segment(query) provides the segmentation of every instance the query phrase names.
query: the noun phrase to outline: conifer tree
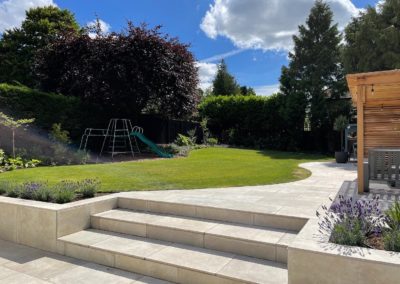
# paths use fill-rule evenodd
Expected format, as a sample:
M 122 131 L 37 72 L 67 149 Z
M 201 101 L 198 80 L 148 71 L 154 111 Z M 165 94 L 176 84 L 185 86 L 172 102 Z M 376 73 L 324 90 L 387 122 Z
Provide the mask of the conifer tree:
M 218 70 L 215 78 L 213 82 L 213 94 L 216 95 L 226 95 L 224 96 L 240 94 L 240 88 L 235 79 L 228 71 L 227 66 L 223 58 L 218 66 Z

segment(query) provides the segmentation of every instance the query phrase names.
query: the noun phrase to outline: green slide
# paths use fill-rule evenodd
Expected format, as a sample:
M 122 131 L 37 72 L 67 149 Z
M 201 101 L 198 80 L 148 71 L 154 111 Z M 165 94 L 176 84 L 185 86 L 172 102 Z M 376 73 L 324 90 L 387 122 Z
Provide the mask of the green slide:
M 151 150 L 159 156 L 163 158 L 172 158 L 173 156 L 174 155 L 165 152 L 159 147 L 142 134 L 142 133 L 134 131 L 134 132 L 131 133 L 131 136 L 137 137 L 139 139 L 148 146 L 149 146 Z

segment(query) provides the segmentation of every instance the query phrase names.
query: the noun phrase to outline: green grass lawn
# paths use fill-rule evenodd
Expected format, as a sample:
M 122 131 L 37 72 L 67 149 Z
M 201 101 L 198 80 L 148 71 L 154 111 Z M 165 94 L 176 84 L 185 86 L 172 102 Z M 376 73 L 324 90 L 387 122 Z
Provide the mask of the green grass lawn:
M 307 154 L 226 148 L 215 147 L 192 151 L 187 158 L 166 159 L 100 164 L 50 167 L 43 167 L 13 171 L 0 174 L 0 180 L 9 180 L 17 182 L 34 181 L 46 181 L 51 184 L 64 180 L 76 180 L 88 178 L 98 178 L 102 183 L 102 191 L 106 192 L 119 191 L 148 190 L 185 189 L 271 184 L 287 182 L 306 178 L 310 175 L 309 171 L 298 167 L 299 163 L 323 159 L 327 157 Z

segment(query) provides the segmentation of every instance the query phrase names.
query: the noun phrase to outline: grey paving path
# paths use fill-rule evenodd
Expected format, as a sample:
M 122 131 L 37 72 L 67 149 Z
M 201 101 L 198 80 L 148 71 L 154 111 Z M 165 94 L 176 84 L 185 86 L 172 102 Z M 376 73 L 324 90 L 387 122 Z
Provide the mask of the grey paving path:
M 329 197 L 334 198 L 339 190 L 344 181 L 354 181 L 356 178 L 356 164 L 352 163 L 344 164 L 338 164 L 331 162 L 311 162 L 299 165 L 311 171 L 312 175 L 308 178 L 303 180 L 289 183 L 269 185 L 222 188 L 215 188 L 192 190 L 155 191 L 147 192 L 131 192 L 121 193 L 121 196 L 191 204 L 212 206 L 247 211 L 308 218 L 314 217 L 316 208 L 329 201 Z
M 83 261 L 50 253 L 24 246 L 0 240 L 0 283 L 15 284 L 22 284 L 66 283 L 77 284 L 82 283 L 107 284 L 111 283 L 122 284 L 138 284 L 142 283 L 153 284 L 164 284 L 169 282 L 167 282 L 144 276 Z

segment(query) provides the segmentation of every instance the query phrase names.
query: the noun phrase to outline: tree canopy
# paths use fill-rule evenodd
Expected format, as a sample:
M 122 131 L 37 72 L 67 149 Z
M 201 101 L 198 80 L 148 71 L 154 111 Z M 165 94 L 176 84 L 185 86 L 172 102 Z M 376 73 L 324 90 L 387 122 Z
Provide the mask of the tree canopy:
M 119 33 L 104 34 L 98 33 L 95 38 L 91 38 L 88 33 L 79 34 L 73 33 L 68 33 L 56 39 L 39 53 L 35 70 L 43 90 L 62 93 L 67 96 L 78 96 L 84 101 L 97 104 L 112 114 L 122 117 L 130 117 L 145 112 L 157 113 L 165 116 L 179 118 L 192 114 L 196 107 L 199 100 L 199 94 L 197 90 L 198 76 L 193 54 L 188 50 L 188 46 L 160 32 L 160 26 L 150 29 L 145 25 L 138 26 L 128 23 L 127 29 Z
M 355 17 L 345 30 L 345 38 L 346 42 L 343 49 L 343 60 L 346 72 L 349 73 L 364 72 L 395 69 L 400 68 L 400 1 L 396 0 L 383 0 L 377 7 L 368 7 L 359 17 Z
M 240 88 L 235 79 L 228 71 L 227 66 L 223 58 L 218 66 L 217 74 L 213 82 L 213 89 L 212 93 L 215 95 L 224 95 L 222 96 L 231 95 L 235 95 L 240 93 Z
M 338 116 L 337 112 L 348 112 L 350 108 L 349 104 L 338 100 L 346 91 L 346 86 L 344 78 L 344 74 L 341 62 L 339 45 L 341 38 L 336 24 L 333 24 L 333 15 L 329 6 L 322 1 L 317 0 L 313 7 L 307 20 L 305 25 L 299 25 L 299 34 L 293 37 L 294 45 L 293 52 L 289 52 L 289 67 L 282 67 L 282 74 L 280 79 L 281 87 L 281 91 L 286 97 L 286 106 L 284 116 L 291 125 L 286 128 L 294 134 L 303 130 L 305 118 L 309 120 L 312 131 L 318 131 L 332 128 L 333 120 Z M 338 107 L 338 103 L 343 104 L 342 108 Z
M 20 27 L 5 31 L 0 40 L 0 82 L 12 82 L 14 81 L 31 86 L 35 85 L 35 80 L 32 75 L 32 67 L 36 52 L 51 42 L 62 33 L 67 31 L 71 32 L 78 33 L 80 29 L 78 24 L 75 19 L 74 15 L 68 10 L 62 10 L 57 7 L 51 6 L 44 7 L 32 8 L 26 12 L 26 18 Z

